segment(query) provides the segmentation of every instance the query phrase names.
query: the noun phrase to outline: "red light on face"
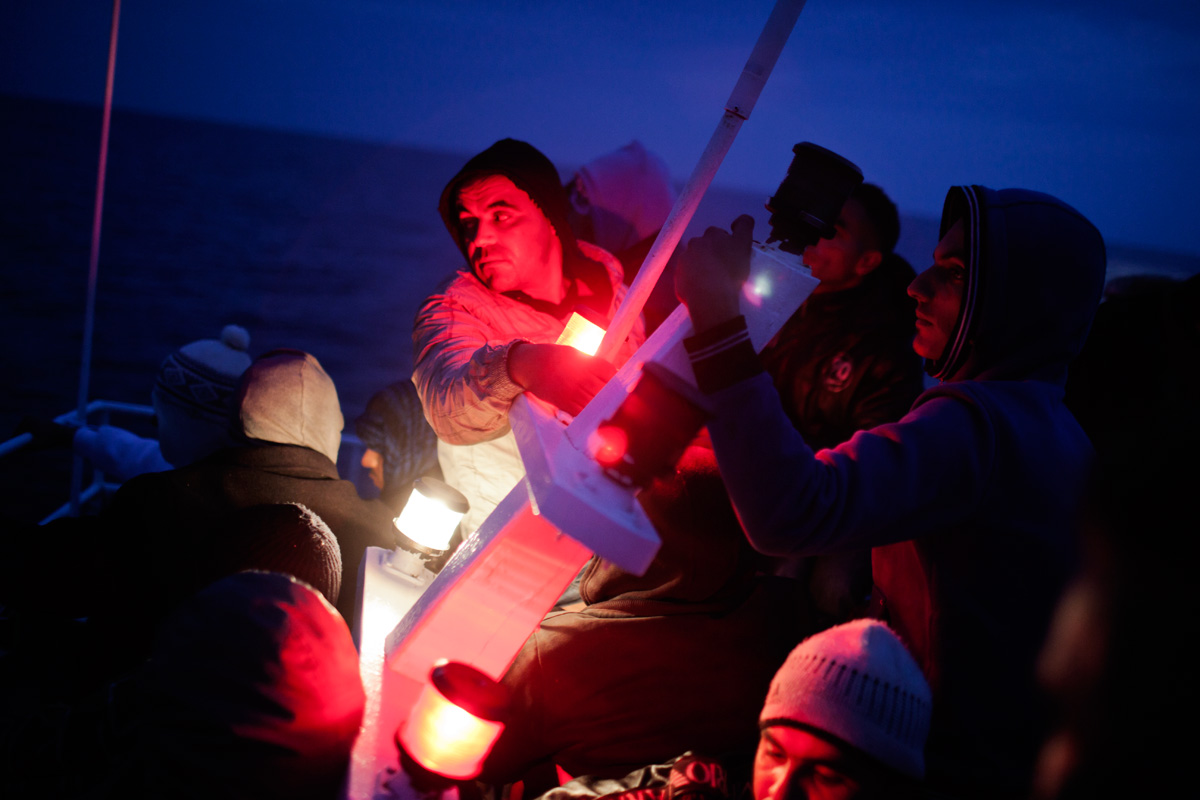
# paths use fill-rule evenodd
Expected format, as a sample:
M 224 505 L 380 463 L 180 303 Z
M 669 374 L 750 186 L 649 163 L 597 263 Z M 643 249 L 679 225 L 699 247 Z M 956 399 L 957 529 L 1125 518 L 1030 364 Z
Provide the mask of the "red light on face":
M 590 449 L 595 460 L 603 467 L 610 468 L 621 462 L 627 454 L 629 444 L 628 435 L 622 428 L 612 425 L 602 425 L 594 431 L 589 439 Z

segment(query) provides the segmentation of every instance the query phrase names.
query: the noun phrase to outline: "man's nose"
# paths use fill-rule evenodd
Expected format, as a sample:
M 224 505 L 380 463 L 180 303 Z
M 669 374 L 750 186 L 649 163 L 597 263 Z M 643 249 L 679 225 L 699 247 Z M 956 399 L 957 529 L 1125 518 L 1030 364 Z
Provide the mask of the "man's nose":
M 907 288 L 907 294 L 915 300 L 920 301 L 928 298 L 927 283 L 929 270 L 927 269 L 916 276 Z
M 481 247 L 494 243 L 496 239 L 494 226 L 485 221 L 480 221 L 475 227 L 469 240 L 474 246 Z

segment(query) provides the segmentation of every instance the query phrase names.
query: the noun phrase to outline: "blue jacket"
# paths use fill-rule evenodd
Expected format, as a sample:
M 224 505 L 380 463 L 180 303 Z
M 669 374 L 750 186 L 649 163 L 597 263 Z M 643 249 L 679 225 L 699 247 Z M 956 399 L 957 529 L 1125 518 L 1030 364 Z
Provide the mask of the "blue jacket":
M 1024 795 L 1042 731 L 1033 666 L 1052 611 L 1072 567 L 1072 525 L 1092 455 L 1091 444 L 1062 402 L 1067 364 L 1081 348 L 1101 294 L 1106 254 L 1100 233 L 1075 210 L 1046 194 L 956 186 L 947 197 L 941 232 L 963 217 L 967 220 L 968 264 L 962 312 L 942 358 L 926 367 L 944 382 L 924 392 L 900 421 L 860 432 L 833 449 L 814 452 L 790 425 L 767 374 L 755 371 L 749 341 L 740 342 L 736 321 L 693 338 L 688 349 L 708 355 L 695 363 L 698 378 L 718 408 L 709 429 L 727 487 L 750 540 L 759 551 L 782 555 L 808 555 L 872 546 L 872 570 L 881 612 L 914 652 L 934 690 L 934 718 L 928 750 L 930 778 L 934 786 L 975 796 Z

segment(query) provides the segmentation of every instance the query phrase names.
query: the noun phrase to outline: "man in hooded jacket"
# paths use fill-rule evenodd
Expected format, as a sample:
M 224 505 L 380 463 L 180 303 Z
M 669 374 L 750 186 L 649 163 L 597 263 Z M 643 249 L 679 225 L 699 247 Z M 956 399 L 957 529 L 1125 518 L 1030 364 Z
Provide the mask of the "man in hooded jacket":
M 470 266 L 451 276 L 420 308 L 414 326 L 415 367 L 413 376 L 427 419 L 439 437 L 438 454 L 445 480 L 466 495 L 470 508 L 462 523 L 462 535 L 469 536 L 525 474 L 507 418 L 515 396 L 527 390 L 569 414 L 576 414 L 615 373 L 614 365 L 556 342 L 572 313 L 580 309 L 597 323 L 608 323 L 625 295 L 621 263 L 604 249 L 576 240 L 568 222 L 568 199 L 555 166 L 530 144 L 505 138 L 471 159 L 446 185 L 439 203 L 440 215 Z M 618 366 L 635 351 L 645 337 L 640 321 L 618 352 Z
M 1024 797 L 1044 721 L 1032 668 L 1053 607 L 1072 567 L 1071 529 L 1093 452 L 1087 438 L 1062 402 L 1067 366 L 1085 340 L 1102 291 L 1106 253 L 1100 232 L 1075 210 L 1045 193 L 966 186 L 949 190 L 933 264 L 908 289 L 917 302 L 915 349 L 940 384 L 924 392 L 900 421 L 860 432 L 833 449 L 814 452 L 787 420 L 769 377 L 756 359 L 737 309 L 738 292 L 747 272 L 752 219 L 735 220 L 732 234 L 714 229 L 690 243 L 677 283 L 697 333 L 688 343 L 698 381 L 718 409 L 709 428 L 725 482 L 749 539 L 762 553 L 808 555 L 871 546 L 876 609 L 909 645 L 934 689 L 934 713 L 928 753 L 930 785 L 952 794 L 982 797 Z

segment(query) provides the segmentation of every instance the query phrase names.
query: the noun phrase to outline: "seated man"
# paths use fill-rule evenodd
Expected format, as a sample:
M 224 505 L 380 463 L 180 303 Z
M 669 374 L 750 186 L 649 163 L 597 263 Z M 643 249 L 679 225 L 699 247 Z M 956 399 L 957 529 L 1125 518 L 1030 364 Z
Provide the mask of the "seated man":
M 441 479 L 442 475 L 437 458 L 437 438 L 425 418 L 419 397 L 411 380 L 402 380 L 388 386 L 372 395 L 363 414 L 354 421 L 355 431 L 365 448 L 361 464 L 380 493 L 378 498 L 395 514 L 399 514 L 407 502 L 415 480 L 427 476 Z
M 363 500 L 349 481 L 339 479 L 336 462 L 343 420 L 334 384 L 314 357 L 301 351 L 282 349 L 263 354 L 245 371 L 236 397 L 234 427 L 241 444 L 220 450 L 184 468 L 138 476 L 122 486 L 99 517 L 59 520 L 43 529 L 39 547 L 20 554 L 25 563 L 54 557 L 65 549 L 73 553 L 65 569 L 54 572 L 59 585 L 51 593 L 66 614 L 103 618 L 132 634 L 132 641 L 145 641 L 144 630 L 162 616 L 164 591 L 154 589 L 203 568 L 230 529 L 230 515 L 239 509 L 270 504 L 300 504 L 312 511 L 333 533 L 340 551 L 340 592 L 330 599 L 350 624 L 355 616 L 359 565 L 367 546 L 392 547 L 396 541 L 392 515 L 379 500 Z M 36 586 L 15 587 L 17 596 L 38 590 Z M 141 653 L 113 654 L 135 662 Z
M 1067 366 L 1082 345 L 1099 301 L 1105 270 L 1105 247 L 1099 232 L 1074 209 L 1044 193 L 953 187 L 947 197 L 933 263 L 908 289 L 917 302 L 915 349 L 941 384 L 924 392 L 900 421 L 857 433 L 835 448 L 814 452 L 783 413 L 776 390 L 754 354 L 738 311 L 738 297 L 749 266 L 752 219 L 735 220 L 732 235 L 713 228 L 690 243 L 677 282 L 697 334 L 688 344 L 698 380 L 717 410 L 709 428 L 723 478 L 749 538 L 758 551 L 776 555 L 810 555 L 871 546 L 877 611 L 910 646 L 933 688 L 936 709 L 929 744 L 930 782 L 942 791 L 976 797 L 1024 797 L 1045 721 L 1032 669 L 1053 608 L 1074 561 L 1071 531 L 1093 452 L 1086 436 L 1062 402 Z
M 633 575 L 597 557 L 586 566 L 581 583 L 584 609 L 549 614 L 522 648 L 502 682 L 512 689 L 513 701 L 506 728 L 486 763 L 480 780 L 501 784 L 524 780 L 527 797 L 557 783 L 555 766 L 571 775 L 619 777 L 639 765 L 663 761 L 691 748 L 710 753 L 742 752 L 747 762 L 757 736 L 756 715 L 772 676 L 803 631 L 791 615 L 795 605 L 789 580 L 755 577 L 756 556 L 744 539 L 725 493 L 710 448 L 693 446 L 685 454 L 673 478 L 658 480 L 638 496 L 663 544 L 644 576 Z
M 613 800 L 673 800 L 677 798 L 740 799 L 747 796 L 747 783 L 754 800 L 807 800 L 814 797 L 838 800 L 915 800 L 923 796 L 924 750 L 931 717 L 931 690 L 915 661 L 897 635 L 878 620 L 861 619 L 814 634 L 795 648 L 771 681 L 769 692 L 758 716 L 760 735 L 752 766 L 748 757 L 718 757 L 692 752 L 666 763 L 640 769 L 617 779 L 588 777 L 573 780 L 545 795 L 542 800 L 584 800 L 601 796 Z
M 21 431 L 34 434 L 33 447 L 72 447 L 76 455 L 86 458 L 110 480 L 119 483 L 141 474 L 185 466 L 231 444 L 228 421 L 240 377 L 252 361 L 248 354 L 249 334 L 236 324 L 223 327 L 219 339 L 198 340 L 185 345 L 166 356 L 159 369 L 151 395 L 157 426 L 157 439 L 146 438 L 112 424 L 95 427 L 61 424 L 29 418 L 23 419 Z
M 508 411 L 516 395 L 527 390 L 571 415 L 578 413 L 615 372 L 613 364 L 555 343 L 572 313 L 580 308 L 600 320 L 609 321 L 625 295 L 621 264 L 605 250 L 575 239 L 567 220 L 568 201 L 556 169 L 544 155 L 526 143 L 505 138 L 470 160 L 445 188 L 438 206 L 444 221 L 470 267 L 453 275 L 419 310 L 414 327 L 415 362 L 414 377 L 428 420 L 439 437 L 438 454 L 446 482 L 465 494 L 471 507 L 462 524 L 463 537 L 470 535 L 525 474 L 508 422 Z M 621 348 L 617 362 L 624 362 L 645 338 L 639 324 Z
M 760 717 L 761 737 L 753 768 L 753 793 L 755 800 L 800 800 L 811 797 L 857 798 L 861 800 L 918 797 L 918 783 L 924 774 L 924 750 L 932 709 L 931 690 L 915 661 L 899 638 L 883 622 L 859 619 L 824 631 L 798 645 L 774 678 Z
M 332 607 L 305 583 L 275 572 L 242 572 L 212 584 L 185 602 L 163 629 L 144 675 L 139 750 L 126 768 L 126 792 L 136 789 L 151 797 L 199 798 L 335 798 L 341 793 L 352 747 L 359 730 L 365 701 L 354 644 L 344 624 Z

